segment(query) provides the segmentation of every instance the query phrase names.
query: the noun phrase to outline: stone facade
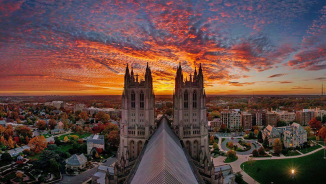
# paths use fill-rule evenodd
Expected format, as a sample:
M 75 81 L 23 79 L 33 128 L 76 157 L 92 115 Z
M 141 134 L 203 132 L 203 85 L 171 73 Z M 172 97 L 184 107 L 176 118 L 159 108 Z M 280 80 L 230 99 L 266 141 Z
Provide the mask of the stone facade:
M 92 138 L 88 139 L 87 140 L 87 153 L 90 154 L 91 154 L 92 150 L 98 148 L 103 149 L 104 151 L 105 147 L 104 140 L 104 136 L 102 135 L 94 135 Z
M 309 109 L 304 109 L 300 111 L 297 111 L 296 114 L 296 122 L 303 126 L 307 126 L 309 122 L 314 116 L 314 111 Z
M 221 111 L 221 118 L 222 124 L 224 124 L 232 131 L 239 130 L 241 127 L 241 115 L 238 110 L 232 109 L 225 109 Z
M 252 114 L 247 112 L 242 112 L 241 114 L 242 122 L 242 126 L 244 130 L 251 130 L 252 128 Z
M 262 131 L 263 140 L 264 139 L 268 136 L 269 146 L 273 146 L 273 142 L 277 139 L 279 139 L 284 142 L 283 143 L 285 147 L 286 148 L 290 148 L 294 147 L 301 146 L 306 142 L 307 142 L 307 134 L 306 132 L 301 125 L 297 123 L 293 123 L 292 125 L 284 127 L 273 127 L 269 125 Z

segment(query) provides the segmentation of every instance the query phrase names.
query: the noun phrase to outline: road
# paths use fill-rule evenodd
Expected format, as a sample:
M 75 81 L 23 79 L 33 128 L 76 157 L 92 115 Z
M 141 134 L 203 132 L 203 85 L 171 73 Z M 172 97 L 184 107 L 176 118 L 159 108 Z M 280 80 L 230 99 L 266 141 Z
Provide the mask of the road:
M 98 166 L 95 167 L 87 171 L 75 176 L 68 176 L 64 174 L 63 177 L 64 178 L 60 181 L 56 183 L 61 184 L 80 184 L 90 179 L 97 171 Z M 107 159 L 107 160 L 103 165 L 109 166 L 110 165 L 117 161 L 116 157 L 111 157 Z
M 241 139 L 246 142 L 250 142 L 252 145 L 250 150 L 243 152 L 238 152 L 237 150 L 237 155 L 250 155 L 254 149 L 258 149 L 257 150 L 261 147 L 259 144 L 257 144 L 255 140 L 247 140 Z M 231 139 L 234 143 L 238 141 L 238 139 L 234 138 L 233 140 L 230 138 L 225 138 L 226 140 L 222 142 L 221 141 L 220 148 L 225 151 L 227 151 L 231 150 L 226 147 L 227 142 L 231 141 Z

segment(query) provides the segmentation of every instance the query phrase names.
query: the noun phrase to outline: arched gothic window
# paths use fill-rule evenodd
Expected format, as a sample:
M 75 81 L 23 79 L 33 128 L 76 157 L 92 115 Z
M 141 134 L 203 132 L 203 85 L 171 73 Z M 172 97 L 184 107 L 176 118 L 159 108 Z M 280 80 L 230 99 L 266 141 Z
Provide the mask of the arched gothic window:
M 143 91 L 141 91 L 140 96 L 140 108 L 142 108 L 143 110 L 144 106 L 144 95 Z
M 132 91 L 131 96 L 131 108 L 135 108 L 135 95 L 134 91 Z
M 193 93 L 193 108 L 197 108 L 197 94 L 195 90 Z
M 188 108 L 188 93 L 189 92 L 185 91 L 184 96 L 184 108 Z

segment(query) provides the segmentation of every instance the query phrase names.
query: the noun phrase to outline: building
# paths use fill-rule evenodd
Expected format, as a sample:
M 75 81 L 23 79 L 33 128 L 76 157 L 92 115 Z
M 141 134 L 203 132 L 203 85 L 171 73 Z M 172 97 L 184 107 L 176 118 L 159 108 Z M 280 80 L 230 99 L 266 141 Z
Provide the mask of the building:
M 316 108 L 314 111 L 314 117 L 321 117 L 321 121 L 323 122 L 326 115 L 326 110 L 321 110 L 320 108 Z
M 215 128 L 218 128 L 218 130 L 221 126 L 221 119 L 219 118 L 215 118 L 211 121 L 208 121 L 208 126 L 210 131 L 214 131 Z
M 99 148 L 103 150 L 105 149 L 104 138 L 104 136 L 102 135 L 93 135 L 91 138 L 87 139 L 87 154 L 91 154 L 92 152 L 96 150 L 96 148 Z
M 241 115 L 242 122 L 242 126 L 244 130 L 251 130 L 252 128 L 252 114 L 247 112 L 242 112 Z
M 265 126 L 271 125 L 269 126 L 277 127 L 277 120 L 278 122 L 277 118 L 277 114 L 273 113 L 268 111 L 266 114 L 266 122 Z
M 81 112 L 82 111 L 86 108 L 86 105 L 84 104 L 75 104 L 74 107 L 74 112 L 79 111 Z
M 297 111 L 296 114 L 296 122 L 303 126 L 307 126 L 309 122 L 313 117 L 314 119 L 314 116 L 315 112 L 313 110 L 309 109 L 304 109 L 300 111 Z
M 55 108 L 59 109 L 64 106 L 64 102 L 62 101 L 52 101 L 51 105 L 54 107 L 57 107 Z
M 241 127 L 241 115 L 237 109 L 225 109 L 221 111 L 221 123 L 226 125 L 231 131 L 239 130 Z
M 302 145 L 307 142 L 307 134 L 306 132 L 301 125 L 297 123 L 293 123 L 292 125 L 283 127 L 273 127 L 269 125 L 265 128 L 262 132 L 263 139 L 266 139 L 267 136 L 269 142 L 269 146 L 272 146 L 274 142 L 277 138 L 284 142 L 283 143 L 286 149 L 287 148 L 294 148 Z
M 294 112 L 282 111 L 274 111 L 272 110 L 271 112 L 276 114 L 277 116 L 277 121 L 280 121 L 289 122 L 287 123 L 295 121 L 295 114 Z
M 75 154 L 70 157 L 71 158 L 66 159 L 66 170 L 79 171 L 80 169 L 84 169 L 86 167 L 87 159 L 84 154 L 79 155 Z
M 0 120 L 0 126 L 6 127 L 6 125 L 7 125 L 5 120 Z
M 138 81 L 138 75 L 134 75 L 133 70 L 129 73 L 128 65 L 127 65 L 125 77 L 125 83 L 122 98 L 122 117 L 120 123 L 120 146 L 118 150 L 118 160 L 114 166 L 114 174 L 108 169 L 104 179 L 110 183 L 218 183 L 218 180 L 225 184 L 223 174 L 216 170 L 211 158 L 208 143 L 208 135 L 206 115 L 205 97 L 202 68 L 200 66 L 198 76 L 196 69 L 193 76 L 184 82 L 181 65 L 179 65 L 176 77 L 176 81 L 175 92 L 173 96 L 174 118 L 173 124 L 164 114 L 158 121 L 154 121 L 154 102 L 155 98 L 153 90 L 151 71 L 147 64 L 145 78 L 145 80 Z M 234 183 L 234 179 L 232 180 L 225 179 L 229 183 Z M 101 177 L 95 178 L 97 183 Z M 229 174 L 234 176 L 232 170 Z

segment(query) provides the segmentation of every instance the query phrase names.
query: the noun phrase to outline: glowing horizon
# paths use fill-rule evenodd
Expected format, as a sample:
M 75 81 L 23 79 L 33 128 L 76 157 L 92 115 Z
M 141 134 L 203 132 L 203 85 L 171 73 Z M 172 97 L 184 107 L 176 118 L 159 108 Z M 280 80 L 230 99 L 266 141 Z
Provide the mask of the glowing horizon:
M 0 96 L 57 95 L 122 95 L 124 73 L 127 62 L 143 78 L 147 61 L 152 69 L 155 95 L 172 95 L 174 87 L 174 79 L 177 65 L 181 62 L 185 78 L 202 62 L 205 84 L 206 94 L 211 95 L 321 95 L 321 86 L 326 80 L 326 2 L 321 0 L 312 1 L 288 2 L 277 0 L 260 1 L 250 0 L 245 2 L 231 1 L 150 1 L 132 1 L 124 3 L 113 1 L 50 1 L 34 1 L 26 0 L 14 1 L 5 0 L 0 2 Z

